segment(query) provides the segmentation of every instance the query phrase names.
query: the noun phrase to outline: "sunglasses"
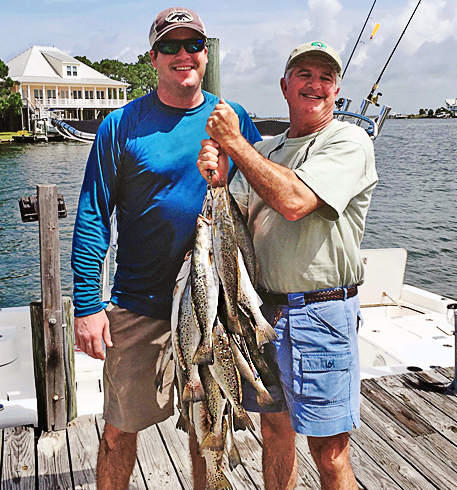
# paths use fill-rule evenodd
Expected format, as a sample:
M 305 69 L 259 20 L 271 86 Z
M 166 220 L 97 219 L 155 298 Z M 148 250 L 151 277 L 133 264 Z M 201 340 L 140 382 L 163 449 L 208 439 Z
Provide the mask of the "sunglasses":
M 184 40 L 168 39 L 170 40 L 159 41 L 155 44 L 155 48 L 161 53 L 167 55 L 173 55 L 177 54 L 180 50 L 182 45 L 187 53 L 192 54 L 203 51 L 206 42 L 202 39 L 182 39 Z

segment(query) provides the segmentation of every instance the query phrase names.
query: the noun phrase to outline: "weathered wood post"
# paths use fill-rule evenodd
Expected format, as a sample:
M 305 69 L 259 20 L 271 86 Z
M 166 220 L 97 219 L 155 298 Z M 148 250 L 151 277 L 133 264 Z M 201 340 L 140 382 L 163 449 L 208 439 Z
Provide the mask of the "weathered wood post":
M 203 90 L 210 92 L 219 97 L 221 96 L 220 71 L 219 50 L 219 39 L 215 38 L 207 38 L 208 56 L 208 63 L 206 69 L 205 75 L 202 82 L 202 86 Z
M 60 258 L 57 185 L 37 185 L 37 191 L 40 252 L 41 284 L 42 301 L 31 303 L 31 314 L 33 341 L 35 378 L 38 410 L 38 424 L 41 429 L 47 432 L 65 429 L 67 421 L 65 374 L 62 321 L 62 304 L 60 278 Z

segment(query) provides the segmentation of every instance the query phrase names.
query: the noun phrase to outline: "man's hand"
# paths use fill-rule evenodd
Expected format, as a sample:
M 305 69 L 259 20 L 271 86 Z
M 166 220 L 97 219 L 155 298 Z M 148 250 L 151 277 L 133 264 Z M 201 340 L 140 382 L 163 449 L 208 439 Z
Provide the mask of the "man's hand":
M 216 105 L 207 122 L 206 131 L 212 139 L 219 143 L 220 147 L 227 151 L 228 151 L 230 144 L 235 144 L 234 142 L 239 138 L 243 138 L 239 126 L 239 120 L 238 116 L 231 106 L 222 99 L 220 99 L 220 103 Z
M 227 184 L 227 180 L 229 168 L 229 162 L 227 154 L 220 148 L 219 144 L 212 140 L 208 139 L 201 142 L 202 148 L 199 153 L 199 156 L 197 160 L 197 165 L 202 176 L 206 180 L 208 180 L 208 172 L 213 170 L 212 183 L 212 187 L 224 186 Z
M 93 358 L 104 360 L 105 358 L 102 342 L 102 336 L 108 348 L 113 346 L 111 338 L 108 318 L 104 310 L 97 313 L 80 317 L 75 317 L 75 322 L 74 326 L 75 334 L 75 341 L 80 349 Z

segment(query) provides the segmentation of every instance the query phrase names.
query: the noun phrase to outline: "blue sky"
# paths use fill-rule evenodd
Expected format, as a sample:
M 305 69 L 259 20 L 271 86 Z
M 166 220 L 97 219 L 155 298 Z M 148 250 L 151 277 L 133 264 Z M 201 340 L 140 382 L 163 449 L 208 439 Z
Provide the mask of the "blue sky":
M 287 107 L 278 88 L 285 62 L 291 50 L 300 43 L 315 40 L 325 41 L 337 50 L 346 64 L 374 0 L 336 0 L 240 1 L 220 2 L 203 0 L 179 3 L 196 11 L 205 23 L 209 37 L 216 37 L 220 39 L 222 96 L 241 103 L 247 110 L 261 116 L 287 116 Z M 163 1 L 97 0 L 21 0 L 20 7 L 14 2 L 3 2 L 0 12 L 0 59 L 7 61 L 33 45 L 55 46 L 71 55 L 86 55 L 91 61 L 113 58 L 133 63 L 139 54 L 149 50 L 148 35 L 151 23 L 158 12 L 175 4 Z M 421 108 L 436 108 L 445 105 L 444 99 L 457 97 L 457 66 L 455 55 L 457 48 L 457 0 L 423 0 L 380 83 L 381 102 L 391 106 L 396 113 L 417 112 Z M 341 95 L 352 98 L 354 110 L 358 107 L 362 98 L 367 96 L 389 56 L 416 5 L 418 0 L 378 0 L 343 81 Z M 381 26 L 372 40 L 368 39 L 376 22 Z

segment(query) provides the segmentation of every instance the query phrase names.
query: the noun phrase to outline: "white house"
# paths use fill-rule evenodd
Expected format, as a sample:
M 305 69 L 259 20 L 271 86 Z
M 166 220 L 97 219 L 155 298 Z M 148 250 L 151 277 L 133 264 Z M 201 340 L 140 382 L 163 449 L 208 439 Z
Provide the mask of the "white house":
M 445 100 L 446 104 L 446 108 L 452 112 L 453 112 L 454 116 L 457 116 L 457 99 L 447 99 Z
M 126 83 L 113 80 L 54 47 L 38 46 L 33 46 L 6 63 L 9 69 L 9 76 L 18 83 L 12 91 L 21 93 L 27 113 L 34 113 L 38 110 L 44 112 L 51 111 L 59 114 L 61 118 L 79 120 L 100 118 L 115 109 L 127 105 Z

